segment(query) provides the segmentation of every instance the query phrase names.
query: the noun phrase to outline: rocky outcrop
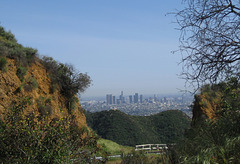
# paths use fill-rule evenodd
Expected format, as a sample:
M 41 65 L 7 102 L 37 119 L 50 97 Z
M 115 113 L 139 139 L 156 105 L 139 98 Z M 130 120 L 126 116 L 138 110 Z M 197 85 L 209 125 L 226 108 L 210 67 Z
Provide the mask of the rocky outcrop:
M 202 121 L 206 119 L 210 119 L 215 120 L 217 117 L 217 112 L 221 110 L 221 100 L 222 96 L 221 92 L 217 91 L 213 91 L 209 90 L 208 92 L 202 92 L 201 94 L 195 95 L 195 100 L 193 106 L 193 110 L 192 125 L 196 125 L 199 121 Z

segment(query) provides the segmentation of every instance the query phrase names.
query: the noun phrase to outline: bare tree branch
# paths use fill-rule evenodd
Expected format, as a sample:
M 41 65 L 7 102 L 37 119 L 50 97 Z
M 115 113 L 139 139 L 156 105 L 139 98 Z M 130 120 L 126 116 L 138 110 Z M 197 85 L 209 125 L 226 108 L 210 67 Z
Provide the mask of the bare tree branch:
M 184 9 L 175 13 L 176 19 L 181 31 L 180 40 L 180 51 L 182 55 L 182 62 L 183 68 L 181 76 L 183 78 L 190 84 L 194 86 L 199 86 L 207 82 L 215 83 L 231 76 L 240 76 L 240 11 L 240 0 L 185 0 L 187 7 Z

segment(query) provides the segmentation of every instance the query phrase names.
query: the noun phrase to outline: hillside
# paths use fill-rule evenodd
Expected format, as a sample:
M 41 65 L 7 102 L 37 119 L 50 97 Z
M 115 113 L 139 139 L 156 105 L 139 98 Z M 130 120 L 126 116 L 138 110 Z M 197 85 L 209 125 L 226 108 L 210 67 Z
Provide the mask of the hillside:
M 239 77 L 232 77 L 218 84 L 208 84 L 201 87 L 199 94 L 195 95 L 195 99 L 193 107 L 193 119 L 191 123 L 191 127 L 186 133 L 185 137 L 181 142 L 177 143 L 175 147 L 172 151 L 172 159 L 174 159 L 173 163 L 240 163 L 240 125 L 240 84 Z
M 43 115 L 47 115 L 51 118 L 59 118 L 71 114 L 76 117 L 76 122 L 79 127 L 86 126 L 86 120 L 83 112 L 74 92 L 70 94 L 65 94 L 65 88 L 63 88 L 64 83 L 71 80 L 67 76 L 67 74 L 62 73 L 66 77 L 61 76 L 63 84 L 57 83 L 53 81 L 53 76 L 51 71 L 52 67 L 57 67 L 58 71 L 63 71 L 59 69 L 61 68 L 68 69 L 68 67 L 63 64 L 57 62 L 50 58 L 46 57 L 42 59 L 38 58 L 37 50 L 28 47 L 24 47 L 18 43 L 13 34 L 9 32 L 5 32 L 1 26 L 0 29 L 0 89 L 0 115 L 2 116 L 5 111 L 9 108 L 12 103 L 18 103 L 22 99 L 28 99 L 31 103 L 25 108 L 24 113 L 35 112 L 35 114 Z M 72 106 L 75 107 L 69 107 L 70 102 Z M 55 62 L 53 64 L 49 62 Z M 53 72 L 55 74 L 58 72 Z
M 90 77 L 86 74 L 80 73 L 74 69 L 72 65 L 60 63 L 49 57 L 39 57 L 37 50 L 29 47 L 25 47 L 18 43 L 14 35 L 10 32 L 5 31 L 4 27 L 0 27 L 0 149 L 0 163 L 72 163 L 73 160 L 80 163 L 91 161 L 91 157 L 99 150 L 97 143 L 97 136 L 90 131 L 86 123 L 86 119 L 76 94 L 84 91 L 91 83 Z
M 171 110 L 163 112 L 150 116 L 134 116 L 128 115 L 120 111 L 116 110 L 111 110 L 109 111 L 104 111 L 93 113 L 86 113 L 87 123 L 94 131 L 103 138 L 111 140 L 119 144 L 124 145 L 135 146 L 136 144 L 157 143 L 174 143 L 183 137 L 185 129 L 190 128 L 190 119 L 183 112 L 175 110 Z

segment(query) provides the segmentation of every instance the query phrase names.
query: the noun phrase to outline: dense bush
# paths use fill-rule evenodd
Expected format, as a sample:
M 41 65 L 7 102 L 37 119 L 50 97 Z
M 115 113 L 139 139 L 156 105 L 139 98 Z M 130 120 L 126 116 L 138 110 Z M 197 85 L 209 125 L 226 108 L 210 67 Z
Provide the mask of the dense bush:
M 79 101 L 80 100 L 76 97 L 74 96 L 70 98 L 69 98 L 66 105 L 68 109 L 68 113 L 72 113 L 71 112 L 76 110 L 77 108 L 77 104 Z
M 39 112 L 41 116 L 45 117 L 51 115 L 53 111 L 52 107 L 50 105 L 46 105 L 44 106 L 42 105 L 38 107 L 38 112 Z
M 77 93 L 82 92 L 84 92 L 86 88 L 88 88 L 91 82 L 91 81 L 90 77 L 86 74 L 80 73 L 74 69 L 73 65 L 59 63 L 54 60 L 50 57 L 43 57 L 42 60 L 43 65 L 45 66 L 50 76 L 52 85 L 51 91 L 54 91 L 56 88 L 56 84 L 60 87 L 61 93 L 67 98 L 67 102 L 66 106 L 68 107 L 70 114 L 74 107 L 74 97 Z
M 240 113 L 233 113 L 231 114 L 225 115 L 218 119 L 217 122 L 208 121 L 203 123 L 197 127 L 196 127 L 187 133 L 187 137 L 180 143 L 175 148 L 173 155 L 173 163 L 240 163 L 240 153 L 240 131 L 239 127 L 240 121 Z
M 24 83 L 24 90 L 28 92 L 32 91 L 34 89 L 38 88 L 38 84 L 36 79 L 33 77 L 27 77 Z
M 18 67 L 16 74 L 20 80 L 21 81 L 25 80 L 24 79 L 25 74 L 26 75 L 28 69 L 25 67 Z
M 85 135 L 86 130 L 80 128 L 75 125 L 74 119 L 69 116 L 68 117 L 58 118 L 51 120 L 47 119 L 39 119 L 33 111 L 27 114 L 23 113 L 24 108 L 31 102 L 31 98 L 25 97 L 18 102 L 14 102 L 11 108 L 5 113 L 4 117 L 4 121 L 0 121 L 0 147 L 1 145 L 0 154 L 0 163 L 91 163 L 93 155 L 95 154 L 98 149 L 96 140 L 96 136 L 92 134 Z
M 20 44 L 18 44 L 16 39 L 15 38 L 15 37 L 10 31 L 8 32 L 5 31 L 3 27 L 0 26 L 0 55 L 5 56 L 9 58 L 14 59 L 16 60 L 19 66 L 23 66 L 25 67 L 32 64 L 34 62 L 35 62 L 37 54 L 37 50 L 29 47 L 24 47 Z
M 0 57 L 0 70 L 4 72 L 8 71 L 7 70 L 7 66 L 6 68 L 7 63 L 7 59 L 4 57 Z
M 145 153 L 146 152 L 140 151 L 138 152 L 134 151 L 128 154 L 122 155 L 122 162 L 120 163 L 125 164 L 148 164 L 149 162 L 149 161 Z
M 227 82 L 221 83 L 218 85 L 210 86 L 211 90 L 207 91 L 206 88 L 201 94 L 206 93 L 211 95 L 213 91 L 222 93 L 221 102 L 221 110 L 217 111 L 217 120 L 206 120 L 199 122 L 187 132 L 184 140 L 178 143 L 176 147 L 172 151 L 172 159 L 173 163 L 240 163 L 240 112 L 240 81 L 236 78 L 230 78 Z
M 52 115 L 53 111 L 53 110 L 51 106 L 51 98 L 46 98 L 41 96 L 37 99 L 37 103 L 38 111 L 39 113 L 41 118 L 44 117 L 46 117 Z
M 84 92 L 87 87 L 89 87 L 89 86 L 91 82 L 90 78 L 87 74 L 79 73 L 79 72 L 75 70 L 73 66 L 68 64 L 64 64 L 56 62 L 53 58 L 49 57 L 44 57 L 43 56 L 42 61 L 47 70 L 50 74 L 50 76 L 52 83 L 55 83 L 59 85 L 62 93 L 67 97 L 71 97 L 79 92 Z
M 122 154 L 121 159 L 122 159 L 121 164 L 167 164 L 171 163 L 170 159 L 165 153 L 159 154 L 146 154 L 146 152 L 144 151 L 133 151 L 127 154 Z
M 0 36 L 1 36 L 6 39 L 12 41 L 17 42 L 17 40 L 16 40 L 14 35 L 9 31 L 10 32 L 6 32 L 4 28 L 0 26 Z

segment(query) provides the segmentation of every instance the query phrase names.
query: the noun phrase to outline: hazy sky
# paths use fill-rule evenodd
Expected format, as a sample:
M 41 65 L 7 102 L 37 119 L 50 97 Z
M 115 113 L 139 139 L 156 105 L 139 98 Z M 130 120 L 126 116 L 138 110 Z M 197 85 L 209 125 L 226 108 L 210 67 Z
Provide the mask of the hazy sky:
M 100 96 L 111 93 L 119 95 L 122 90 L 126 94 L 133 94 L 137 92 L 141 94 L 154 94 L 177 93 L 179 89 L 184 89 L 184 81 L 178 78 L 177 74 L 181 73 L 181 65 L 177 65 L 181 58 L 180 54 L 173 54 L 170 52 L 178 49 L 179 42 L 178 40 L 180 32 L 175 29 L 178 26 L 172 22 L 176 21 L 173 16 L 165 14 L 183 8 L 180 0 L 169 0 L 165 1 L 157 0 L 55 0 L 8 0 L 2 1 L 0 7 L 0 25 L 6 29 L 11 31 L 22 45 L 32 47 L 38 49 L 40 55 L 47 55 L 62 63 L 71 63 L 81 72 L 87 72 L 93 81 L 91 87 L 81 96 Z

